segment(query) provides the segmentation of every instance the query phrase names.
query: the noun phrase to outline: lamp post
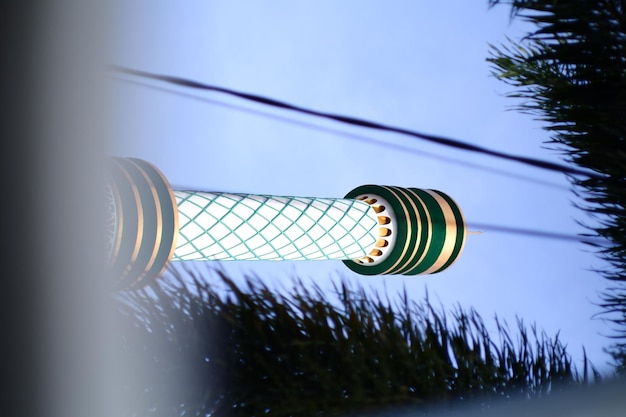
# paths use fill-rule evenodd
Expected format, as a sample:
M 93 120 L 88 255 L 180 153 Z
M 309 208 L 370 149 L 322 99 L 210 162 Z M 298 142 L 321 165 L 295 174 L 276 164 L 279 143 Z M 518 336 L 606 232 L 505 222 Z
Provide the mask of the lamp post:
M 363 275 L 397 274 L 409 275 L 437 273 L 449 267 L 462 252 L 467 232 L 461 209 L 450 197 L 440 191 L 390 186 L 367 185 L 355 188 L 343 198 L 284 197 L 280 196 L 173 190 L 161 172 L 149 162 L 133 158 L 113 158 L 107 184 L 108 208 L 107 238 L 109 262 L 115 275 L 123 286 L 136 286 L 158 276 L 170 261 L 209 260 L 235 261 L 242 260 L 294 261 L 301 260 L 341 260 L 353 271 Z

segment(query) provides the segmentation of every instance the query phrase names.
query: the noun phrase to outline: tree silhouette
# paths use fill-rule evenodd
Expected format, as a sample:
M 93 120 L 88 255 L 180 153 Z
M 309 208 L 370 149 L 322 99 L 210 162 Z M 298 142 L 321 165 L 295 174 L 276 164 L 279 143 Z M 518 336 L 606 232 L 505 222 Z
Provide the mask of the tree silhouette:
M 447 313 L 425 300 L 414 302 L 405 293 L 395 297 L 381 297 L 343 283 L 336 286 L 333 295 L 295 281 L 293 290 L 274 292 L 254 278 L 241 285 L 218 271 L 180 273 L 170 269 L 166 277 L 143 289 L 121 293 L 119 309 L 124 325 L 120 327 L 121 357 L 133 376 L 122 387 L 128 406 L 124 414 L 130 416 L 205 416 L 310 416 L 372 411 L 388 407 L 407 407 L 421 413 L 430 407 L 474 401 L 485 404 L 515 398 L 535 398 L 600 377 L 585 357 L 583 373 L 579 374 L 562 342 L 520 322 L 515 329 L 496 319 L 496 333 L 490 334 L 478 313 L 458 307 Z
M 606 238 L 609 246 L 595 246 L 600 257 L 608 262 L 608 268 L 598 271 L 612 283 L 602 295 L 602 306 L 609 320 L 616 324 L 612 353 L 620 372 L 626 371 L 626 33 L 625 1 L 617 0 L 516 0 L 510 1 L 490 0 L 491 6 L 501 3 L 511 4 L 512 14 L 535 24 L 538 28 L 518 43 L 492 47 L 491 62 L 497 77 L 515 87 L 510 96 L 523 100 L 517 109 L 533 114 L 546 123 L 545 129 L 551 133 L 550 143 L 563 154 L 566 160 L 599 175 L 581 176 L 573 175 L 569 177 L 574 187 L 574 191 L 583 201 L 580 205 L 593 219 L 594 224 L 588 226 L 590 236 Z

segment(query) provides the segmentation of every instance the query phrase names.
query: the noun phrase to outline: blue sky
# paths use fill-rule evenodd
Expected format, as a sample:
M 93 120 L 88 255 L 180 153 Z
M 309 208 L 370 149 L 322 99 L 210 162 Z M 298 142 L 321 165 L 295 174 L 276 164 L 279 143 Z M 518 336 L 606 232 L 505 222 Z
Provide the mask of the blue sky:
M 509 110 L 516 102 L 503 96 L 510 88 L 489 75 L 488 44 L 519 38 L 531 28 L 520 21 L 510 21 L 507 7 L 488 10 L 486 1 L 373 1 L 369 0 L 263 1 L 189 0 L 177 3 L 159 0 L 117 1 L 110 63 L 190 79 L 274 98 L 309 108 L 367 119 L 418 131 L 450 137 L 510 153 L 561 162 L 558 152 L 546 148 L 547 135 L 532 117 Z M 149 85 L 194 95 L 196 99 L 127 82 L 132 77 L 116 76 L 110 82 L 115 101 L 115 137 L 108 150 L 112 155 L 144 158 L 158 166 L 176 188 L 297 196 L 342 197 L 354 187 L 368 183 L 438 189 L 452 196 L 461 207 L 468 223 L 482 223 L 574 234 L 585 231 L 577 222 L 589 219 L 572 205 L 575 200 L 563 175 L 422 142 L 406 137 L 353 128 L 275 110 L 215 94 L 184 90 L 151 81 Z M 404 277 L 400 276 L 366 277 L 355 275 L 339 262 L 240 262 L 220 264 L 232 274 L 255 273 L 277 287 L 288 286 L 293 275 L 312 279 L 325 288 L 341 277 L 358 284 L 394 293 L 406 287 L 411 297 L 419 301 L 427 292 L 446 307 L 474 307 L 491 326 L 494 314 L 514 324 L 516 315 L 553 335 L 558 332 L 579 366 L 583 345 L 597 367 L 606 371 L 609 326 L 592 316 L 601 310 L 594 305 L 607 283 L 589 269 L 604 266 L 583 244 L 489 232 L 469 237 L 462 257 L 448 270 L 432 276 Z M 258 111 L 378 140 L 378 145 L 251 113 Z M 544 182 L 527 181 L 444 161 L 441 156 Z M 410 147 L 409 153 L 385 145 Z

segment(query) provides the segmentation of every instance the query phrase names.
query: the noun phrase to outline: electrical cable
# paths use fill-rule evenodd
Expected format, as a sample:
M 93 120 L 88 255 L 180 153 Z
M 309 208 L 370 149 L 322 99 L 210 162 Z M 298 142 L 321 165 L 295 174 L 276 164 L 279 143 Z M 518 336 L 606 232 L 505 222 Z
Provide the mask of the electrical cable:
M 609 241 L 605 239 L 585 236 L 569 235 L 567 234 L 522 228 L 481 223 L 468 223 L 467 227 L 471 229 L 478 229 L 482 231 L 489 231 L 512 234 L 543 238 L 555 240 L 572 241 L 584 243 L 598 247 L 607 247 Z
M 604 179 L 602 175 L 584 170 L 533 158 L 514 155 L 486 148 L 449 138 L 421 133 L 406 129 L 386 125 L 352 117 L 332 114 L 309 109 L 279 101 L 274 99 L 221 87 L 204 84 L 199 82 L 178 77 L 156 74 L 127 68 L 119 66 L 112 66 L 111 70 L 140 77 L 158 80 L 181 86 L 223 93 L 253 102 L 332 120 L 350 125 L 402 134 L 442 145 L 516 162 L 547 170 L 554 171 L 570 175 L 580 175 L 598 179 Z
M 473 169 L 480 170 L 502 176 L 506 176 L 511 178 L 561 190 L 569 190 L 568 187 L 554 183 L 510 172 L 473 163 L 467 161 L 443 156 L 419 150 L 408 146 L 385 142 L 377 139 L 332 128 L 283 116 L 273 114 L 211 99 L 146 83 L 119 78 L 115 78 L 116 80 L 152 89 L 222 107 L 298 126 L 338 136 L 368 144 L 387 148 L 402 152 L 424 157 L 440 160 L 444 162 L 458 165 Z

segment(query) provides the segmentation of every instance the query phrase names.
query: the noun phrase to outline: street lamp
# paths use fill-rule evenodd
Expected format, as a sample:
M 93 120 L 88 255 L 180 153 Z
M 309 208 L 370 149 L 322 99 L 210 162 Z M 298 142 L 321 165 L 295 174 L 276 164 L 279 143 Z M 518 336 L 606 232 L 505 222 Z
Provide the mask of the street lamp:
M 108 258 L 114 274 L 124 287 L 134 287 L 160 275 L 170 261 L 211 260 L 233 261 L 242 260 L 292 261 L 303 260 L 341 260 L 354 272 L 365 275 L 398 274 L 409 275 L 437 273 L 449 267 L 462 252 L 467 234 L 464 218 L 458 205 L 445 193 L 434 190 L 390 186 L 366 185 L 355 188 L 343 198 L 292 197 L 183 190 L 173 190 L 164 176 L 154 165 L 137 158 L 112 158 L 106 189 L 109 210 L 107 228 Z

